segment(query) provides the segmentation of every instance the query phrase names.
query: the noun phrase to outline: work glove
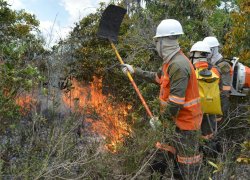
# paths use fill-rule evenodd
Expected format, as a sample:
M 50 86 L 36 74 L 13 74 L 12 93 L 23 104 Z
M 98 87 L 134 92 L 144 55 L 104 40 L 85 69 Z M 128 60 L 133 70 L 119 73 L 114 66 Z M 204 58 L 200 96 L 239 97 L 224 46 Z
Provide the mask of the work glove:
M 133 67 L 131 65 L 127 64 L 122 64 L 121 67 L 124 74 L 127 75 L 127 72 L 130 72 L 132 74 L 135 72 Z
M 160 122 L 159 117 L 152 117 L 150 120 L 150 126 L 155 130 L 159 129 L 162 125 L 161 120 Z

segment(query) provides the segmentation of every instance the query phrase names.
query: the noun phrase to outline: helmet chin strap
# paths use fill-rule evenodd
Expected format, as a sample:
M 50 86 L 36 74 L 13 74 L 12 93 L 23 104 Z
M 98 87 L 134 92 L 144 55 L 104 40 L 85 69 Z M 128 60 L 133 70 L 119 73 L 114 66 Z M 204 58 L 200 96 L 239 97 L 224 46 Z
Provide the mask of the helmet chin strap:
M 192 56 L 190 56 L 191 62 L 193 65 L 194 63 L 194 58 L 195 60 L 194 56 L 195 52 L 192 52 Z
M 194 59 L 207 58 L 206 56 L 201 56 L 199 57 L 190 57 Z

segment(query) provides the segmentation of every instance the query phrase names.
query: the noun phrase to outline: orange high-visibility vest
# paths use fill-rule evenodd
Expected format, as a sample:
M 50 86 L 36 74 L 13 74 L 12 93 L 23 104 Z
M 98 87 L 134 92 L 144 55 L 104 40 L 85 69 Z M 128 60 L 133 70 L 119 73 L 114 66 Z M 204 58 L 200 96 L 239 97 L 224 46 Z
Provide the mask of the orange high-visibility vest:
M 169 63 L 164 64 L 162 68 L 163 72 L 163 74 L 160 79 L 160 95 L 159 97 L 161 102 L 161 106 L 164 108 L 168 101 L 171 101 L 177 104 L 183 105 L 183 108 L 180 110 L 178 115 L 174 119 L 177 127 L 181 129 L 182 130 L 196 130 L 200 129 L 202 118 L 202 114 L 200 101 L 199 94 L 198 85 L 194 69 L 191 63 L 181 51 L 180 53 L 184 56 L 186 60 L 189 64 L 191 71 L 191 73 L 186 91 L 185 97 L 178 97 L 170 94 L 170 80 L 167 71 L 169 64 Z

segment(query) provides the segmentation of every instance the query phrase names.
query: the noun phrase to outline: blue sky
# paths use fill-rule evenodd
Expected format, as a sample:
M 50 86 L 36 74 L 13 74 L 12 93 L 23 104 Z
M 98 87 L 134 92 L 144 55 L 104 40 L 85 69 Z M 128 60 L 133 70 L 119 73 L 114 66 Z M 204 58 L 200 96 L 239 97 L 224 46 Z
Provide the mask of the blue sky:
M 25 11 L 35 15 L 40 22 L 40 29 L 44 36 L 47 41 L 47 46 L 49 47 L 56 43 L 60 38 L 64 39 L 63 38 L 67 37 L 68 32 L 74 27 L 74 22 L 77 22 L 83 17 L 90 13 L 95 11 L 95 9 L 99 7 L 99 2 L 109 2 L 109 0 L 6 0 L 11 6 L 11 8 L 17 10 L 24 9 Z

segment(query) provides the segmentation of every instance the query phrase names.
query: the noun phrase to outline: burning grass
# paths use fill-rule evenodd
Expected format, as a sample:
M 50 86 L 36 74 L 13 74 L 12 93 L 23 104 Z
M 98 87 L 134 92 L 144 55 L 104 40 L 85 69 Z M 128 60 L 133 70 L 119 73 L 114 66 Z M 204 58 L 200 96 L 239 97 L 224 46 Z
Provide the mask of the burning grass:
M 109 100 L 113 97 L 110 95 L 106 96 L 102 94 L 102 79 L 99 79 L 95 76 L 93 82 L 88 85 L 81 83 L 74 79 L 72 81 L 72 89 L 68 92 L 64 94 L 63 99 L 64 103 L 74 111 L 77 111 L 84 114 L 96 114 L 95 118 L 90 118 L 93 116 L 89 116 L 82 122 L 90 124 L 90 129 L 89 129 L 92 133 L 97 134 L 104 139 L 108 143 L 104 146 L 112 152 L 116 152 L 120 145 L 121 146 L 124 141 L 132 132 L 131 127 L 126 121 L 128 113 L 132 106 L 121 103 L 116 105 Z
M 16 103 L 19 107 L 20 105 L 20 112 L 24 115 L 31 111 L 32 107 L 32 105 L 34 105 L 36 101 L 31 95 L 27 94 L 27 95 L 18 96 L 15 101 L 16 101 Z

